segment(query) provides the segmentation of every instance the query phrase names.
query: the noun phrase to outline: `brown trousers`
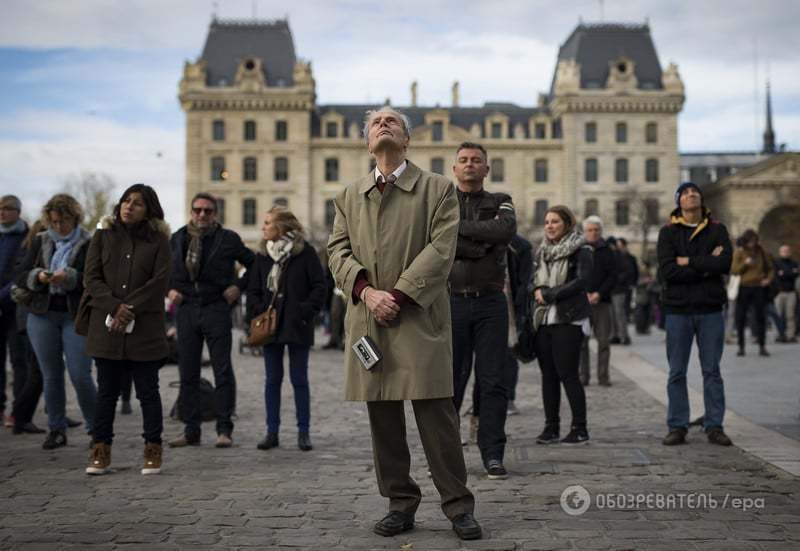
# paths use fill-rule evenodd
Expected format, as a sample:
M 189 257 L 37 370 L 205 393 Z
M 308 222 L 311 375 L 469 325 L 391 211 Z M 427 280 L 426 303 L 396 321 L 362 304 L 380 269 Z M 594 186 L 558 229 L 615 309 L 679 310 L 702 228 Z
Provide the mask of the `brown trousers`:
M 474 513 L 474 498 L 466 485 L 467 474 L 461 445 L 458 419 L 451 397 L 411 401 L 424 450 L 433 481 L 440 494 L 442 510 L 450 520 L 463 513 Z M 407 441 L 404 401 L 369 401 L 367 405 L 371 430 L 375 468 L 380 494 L 390 499 L 389 510 L 414 514 L 421 500 L 420 488 L 410 475 L 410 454 Z

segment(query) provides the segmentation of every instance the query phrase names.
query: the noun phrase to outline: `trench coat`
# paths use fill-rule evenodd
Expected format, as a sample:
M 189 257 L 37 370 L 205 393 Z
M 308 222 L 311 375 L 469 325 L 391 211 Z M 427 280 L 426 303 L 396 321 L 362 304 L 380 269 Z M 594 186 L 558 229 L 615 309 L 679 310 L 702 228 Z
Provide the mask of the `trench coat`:
M 115 360 L 129 360 L 141 362 L 164 360 L 169 352 L 166 336 L 164 298 L 167 291 L 171 267 L 169 240 L 169 228 L 165 222 L 158 220 L 150 220 L 154 230 L 152 240 L 148 241 L 137 237 L 132 239 L 128 231 L 110 217 L 104 217 L 89 246 L 84 275 L 84 284 L 90 309 L 86 349 L 89 356 Z M 133 304 L 135 316 L 134 328 L 131 334 L 109 332 L 105 324 L 106 315 L 113 314 L 121 303 Z
M 396 182 L 381 194 L 375 186 L 374 171 L 348 187 L 335 198 L 335 219 L 328 245 L 329 265 L 337 286 L 349 298 L 345 319 L 345 400 L 357 401 L 410 400 L 451 397 L 453 393 L 451 320 L 447 281 L 454 259 L 459 222 L 459 207 L 454 186 L 444 177 L 424 171 L 410 162 Z M 403 306 L 397 318 L 386 328 L 378 325 L 364 303 L 353 297 L 352 291 L 358 275 L 362 270 L 373 288 L 388 291 L 396 288 L 414 301 Z M 383 357 L 370 371 L 363 367 L 352 350 L 353 343 L 365 335 L 371 336 Z

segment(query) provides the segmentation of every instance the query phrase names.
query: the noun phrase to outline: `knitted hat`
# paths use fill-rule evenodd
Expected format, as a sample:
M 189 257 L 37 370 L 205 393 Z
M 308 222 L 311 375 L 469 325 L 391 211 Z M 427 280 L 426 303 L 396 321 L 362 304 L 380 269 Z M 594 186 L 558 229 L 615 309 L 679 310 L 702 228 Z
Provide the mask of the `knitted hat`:
M 689 180 L 680 184 L 677 189 L 674 196 L 675 200 L 676 206 L 680 207 L 680 197 L 683 192 L 690 187 L 695 189 L 699 193 L 701 197 L 701 204 L 703 201 L 703 195 L 702 191 L 699 186 Z

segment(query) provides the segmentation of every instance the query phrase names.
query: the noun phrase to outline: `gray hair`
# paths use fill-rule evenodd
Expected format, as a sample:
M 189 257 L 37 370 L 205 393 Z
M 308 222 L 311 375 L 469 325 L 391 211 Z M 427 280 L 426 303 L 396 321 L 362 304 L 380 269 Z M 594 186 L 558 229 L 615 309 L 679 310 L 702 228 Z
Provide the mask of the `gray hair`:
M 592 215 L 587 217 L 583 220 L 582 225 L 584 231 L 588 225 L 597 225 L 600 229 L 602 234 L 603 228 L 603 224 L 602 219 L 596 215 Z
M 406 137 L 410 138 L 411 124 L 410 120 L 407 115 L 388 105 L 385 105 L 378 109 L 366 111 L 362 131 L 364 139 L 368 142 L 368 136 L 369 124 L 372 118 L 378 114 L 388 112 L 396 114 L 400 119 L 403 125 Z

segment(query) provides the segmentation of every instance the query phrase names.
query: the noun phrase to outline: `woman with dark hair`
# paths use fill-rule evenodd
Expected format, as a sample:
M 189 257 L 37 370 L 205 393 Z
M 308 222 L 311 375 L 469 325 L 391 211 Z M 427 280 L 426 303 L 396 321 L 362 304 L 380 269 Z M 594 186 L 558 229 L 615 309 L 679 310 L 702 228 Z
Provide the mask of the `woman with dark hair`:
M 537 267 L 534 276 L 534 300 L 533 323 L 536 331 L 535 348 L 542 375 L 542 390 L 545 415 L 545 428 L 537 438 L 537 444 L 558 443 L 560 434 L 560 412 L 561 385 L 563 384 L 572 413 L 571 432 L 560 442 L 566 444 L 580 444 L 588 441 L 585 393 L 579 378 L 580 351 L 584 335 L 588 336 L 591 308 L 586 296 L 592 269 L 592 248 L 577 229 L 575 217 L 567 207 L 558 205 L 548 209 L 545 216 L 544 238 L 539 248 Z
M 766 310 L 769 299 L 769 289 L 775 274 L 773 262 L 771 258 L 764 250 L 759 243 L 759 236 L 753 229 L 747 229 L 737 241 L 737 247 L 733 255 L 731 270 L 731 274 L 741 276 L 739 290 L 736 302 L 735 313 L 738 341 L 738 356 L 745 356 L 745 330 L 748 311 L 751 307 L 754 309 L 755 331 L 759 346 L 759 353 L 762 357 L 770 355 L 765 346 L 766 320 Z
M 53 449 L 67 445 L 66 431 L 67 427 L 64 371 L 65 365 L 76 392 L 87 432 L 92 435 L 96 398 L 96 388 L 91 372 L 91 358 L 85 353 L 85 338 L 75 332 L 75 319 L 83 289 L 83 273 L 90 234 L 80 226 L 83 214 L 80 204 L 69 194 L 57 194 L 47 202 L 42 211 L 42 222 L 47 229 L 36 235 L 20 267 L 17 285 L 31 291 L 27 324 L 27 333 L 42 373 L 45 401 L 47 410 L 49 431 L 43 444 L 43 449 Z
M 302 226 L 294 215 L 283 207 L 276 206 L 266 213 L 262 228 L 263 242 L 251 269 L 247 295 L 248 315 L 252 318 L 265 311 L 277 292 L 275 306 L 278 316 L 277 332 L 273 340 L 263 348 L 266 371 L 265 395 L 267 434 L 257 447 L 264 450 L 279 446 L 280 406 L 284 348 L 288 348 L 290 380 L 293 386 L 298 430 L 298 447 L 305 452 L 312 449 L 309 432 L 310 418 L 310 394 L 308 378 L 309 351 L 314 341 L 314 318 L 324 305 L 326 286 L 322 268 L 316 252 L 304 239 Z
M 86 473 L 96 475 L 109 472 L 116 405 L 125 376 L 131 374 L 142 409 L 145 442 L 143 474 L 158 474 L 161 469 L 163 424 L 158 372 L 168 354 L 164 310 L 164 298 L 167 292 L 171 263 L 169 244 L 169 230 L 157 194 L 149 185 L 135 184 L 124 192 L 111 216 L 103 219 L 89 246 L 85 274 L 86 295 L 81 304 L 89 309 L 86 350 L 95 359 L 98 375 L 98 395 L 93 445 Z

